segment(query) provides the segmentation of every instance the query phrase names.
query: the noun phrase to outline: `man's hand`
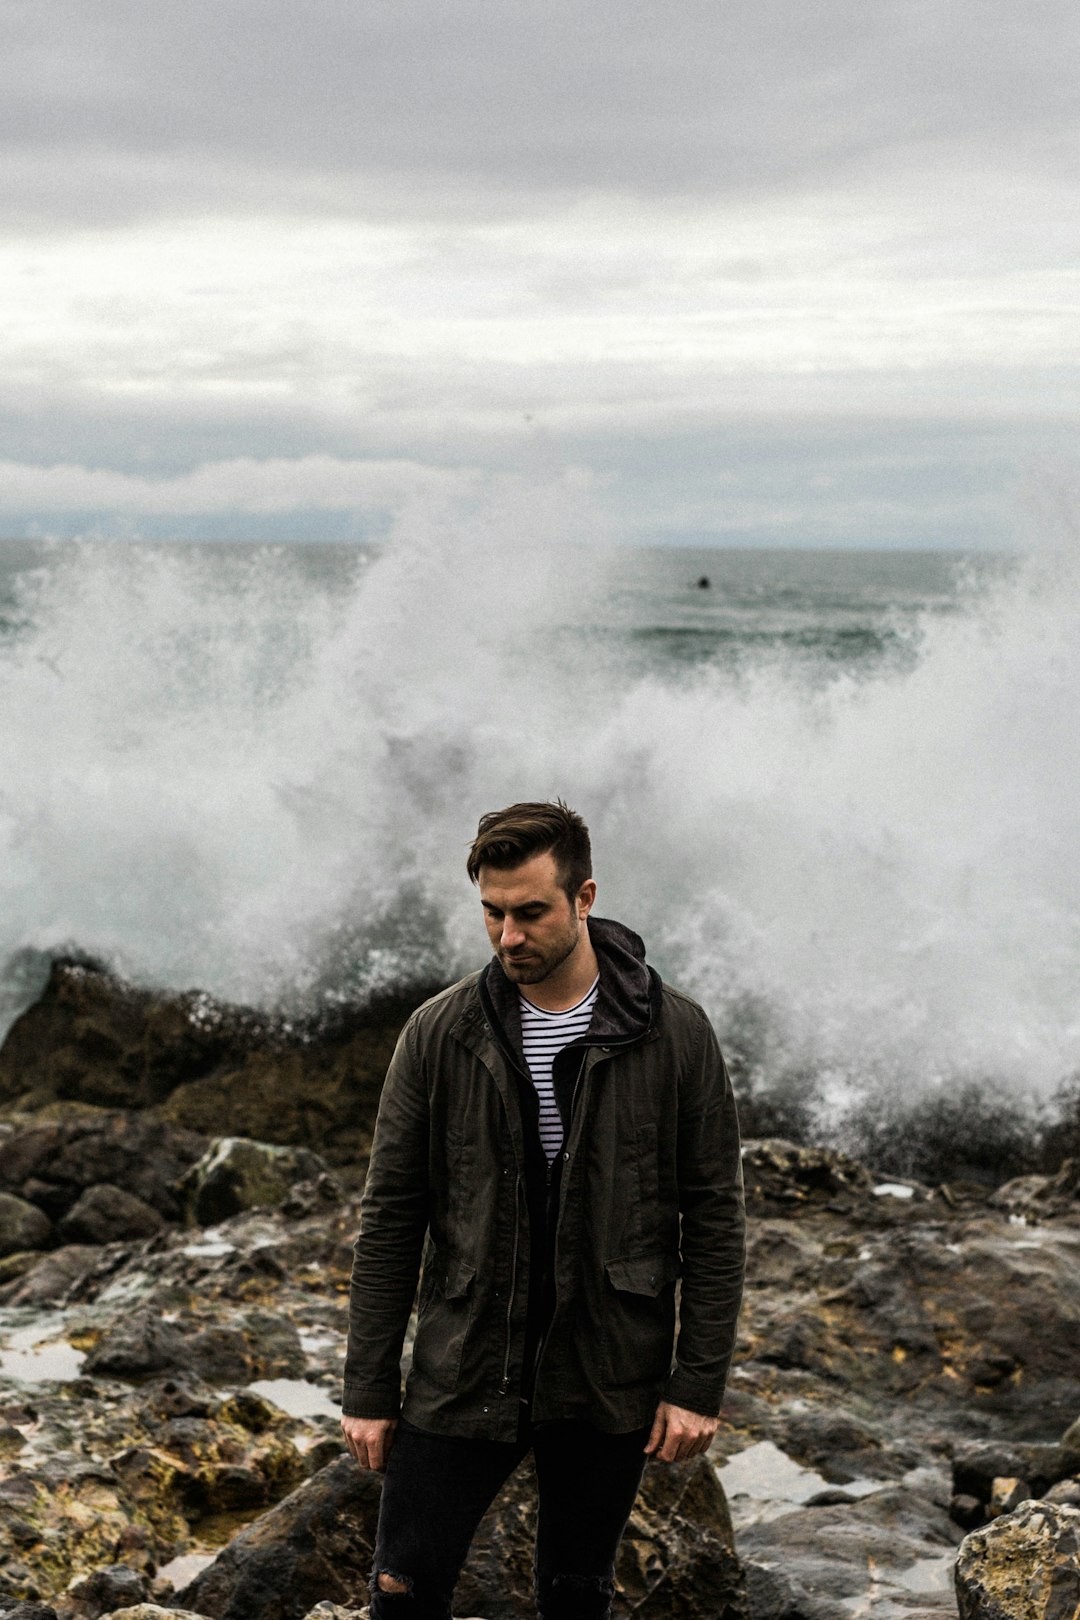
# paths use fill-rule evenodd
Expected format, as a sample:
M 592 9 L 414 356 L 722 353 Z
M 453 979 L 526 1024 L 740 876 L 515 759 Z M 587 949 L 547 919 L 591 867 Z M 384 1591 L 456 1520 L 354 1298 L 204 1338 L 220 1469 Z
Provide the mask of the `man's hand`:
M 397 1419 L 368 1419 L 342 1415 L 341 1428 L 348 1448 L 353 1457 L 364 1467 L 379 1472 L 384 1472 L 393 1443 Z
M 646 1454 L 666 1463 L 687 1460 L 706 1451 L 718 1429 L 718 1420 L 666 1402 L 660 1402 L 645 1450 Z

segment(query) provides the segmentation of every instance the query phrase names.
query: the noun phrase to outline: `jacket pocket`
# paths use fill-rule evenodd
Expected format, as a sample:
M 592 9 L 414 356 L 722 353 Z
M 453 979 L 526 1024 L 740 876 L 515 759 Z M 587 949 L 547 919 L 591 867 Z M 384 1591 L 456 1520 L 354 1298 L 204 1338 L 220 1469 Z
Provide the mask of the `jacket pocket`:
M 678 1271 L 677 1257 L 672 1253 L 656 1252 L 610 1260 L 606 1264 L 606 1293 L 602 1333 L 604 1369 L 612 1384 L 618 1386 L 654 1382 L 664 1378 L 670 1370 L 674 1340 L 675 1316 L 675 1282 Z
M 457 1255 L 438 1256 L 432 1270 L 431 1286 L 420 1308 L 413 1352 L 413 1369 L 425 1378 L 445 1389 L 453 1389 L 457 1384 L 465 1346 L 475 1311 L 474 1284 L 477 1268 Z

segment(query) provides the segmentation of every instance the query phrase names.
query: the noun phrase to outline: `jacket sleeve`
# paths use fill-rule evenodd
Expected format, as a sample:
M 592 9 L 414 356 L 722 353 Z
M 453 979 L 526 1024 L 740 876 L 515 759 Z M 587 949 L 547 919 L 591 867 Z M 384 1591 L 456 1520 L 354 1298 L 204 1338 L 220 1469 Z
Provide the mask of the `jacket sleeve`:
M 361 1228 L 353 1252 L 347 1349 L 341 1406 L 345 1415 L 372 1418 L 396 1418 L 401 1407 L 401 1352 L 416 1290 L 428 1217 L 429 1102 L 418 1052 L 414 1018 L 400 1036 L 381 1093 L 370 1162 L 361 1203 Z
M 665 1389 L 664 1400 L 711 1417 L 718 1415 L 735 1344 L 745 1262 L 745 1215 L 739 1130 L 733 1091 L 715 1035 L 704 1014 L 700 1014 L 699 1039 L 680 1086 L 678 1157 L 682 1279 L 675 1365 Z

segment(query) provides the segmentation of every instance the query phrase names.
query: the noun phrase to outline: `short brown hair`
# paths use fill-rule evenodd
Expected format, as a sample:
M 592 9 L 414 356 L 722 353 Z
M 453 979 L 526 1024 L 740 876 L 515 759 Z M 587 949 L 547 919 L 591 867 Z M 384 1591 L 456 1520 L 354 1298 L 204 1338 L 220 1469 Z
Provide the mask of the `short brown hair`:
M 497 869 L 513 868 L 536 855 L 550 852 L 555 860 L 561 886 L 573 903 L 583 884 L 592 876 L 591 847 L 588 828 L 582 818 L 562 801 L 551 802 L 522 802 L 482 816 L 467 859 L 467 872 L 472 882 L 477 883 L 481 866 L 488 865 Z

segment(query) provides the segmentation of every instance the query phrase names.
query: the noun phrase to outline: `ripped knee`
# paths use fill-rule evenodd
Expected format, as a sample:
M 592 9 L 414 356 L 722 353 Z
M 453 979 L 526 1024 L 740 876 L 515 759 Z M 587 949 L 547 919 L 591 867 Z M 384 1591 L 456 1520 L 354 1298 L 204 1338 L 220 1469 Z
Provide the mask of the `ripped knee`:
M 406 1595 L 412 1590 L 412 1583 L 410 1579 L 388 1572 L 384 1571 L 377 1574 L 374 1585 L 376 1591 L 390 1595 Z

